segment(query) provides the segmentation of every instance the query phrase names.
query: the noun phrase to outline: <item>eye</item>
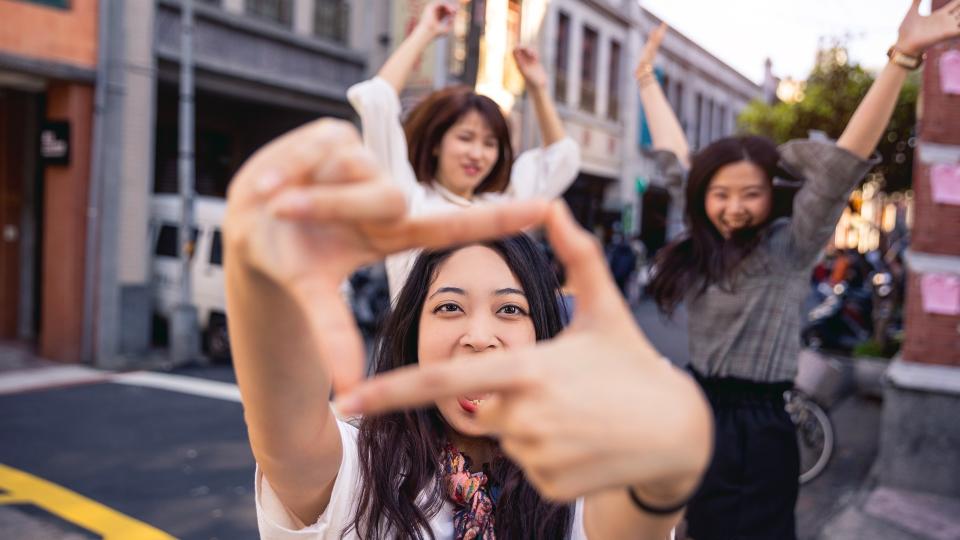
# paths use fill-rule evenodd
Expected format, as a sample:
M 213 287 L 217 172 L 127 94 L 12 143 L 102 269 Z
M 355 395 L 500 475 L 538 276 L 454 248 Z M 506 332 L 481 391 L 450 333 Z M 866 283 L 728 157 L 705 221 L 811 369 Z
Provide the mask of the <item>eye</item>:
M 515 316 L 526 316 L 527 312 L 521 307 L 517 305 L 513 304 L 509 304 L 499 308 L 498 312 L 506 315 Z
M 444 313 L 455 313 L 462 310 L 461 306 L 451 302 L 447 302 L 449 303 L 444 303 L 437 306 L 433 309 L 433 314 Z
M 489 139 L 485 140 L 485 145 L 488 147 L 493 148 L 498 147 L 498 141 L 495 139 L 490 138 L 492 139 Z

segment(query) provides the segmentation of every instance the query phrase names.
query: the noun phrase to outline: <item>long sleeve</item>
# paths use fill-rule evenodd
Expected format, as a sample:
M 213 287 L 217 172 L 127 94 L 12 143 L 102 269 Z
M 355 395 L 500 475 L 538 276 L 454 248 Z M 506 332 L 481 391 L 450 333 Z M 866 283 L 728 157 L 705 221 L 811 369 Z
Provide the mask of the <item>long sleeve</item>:
M 352 86 L 347 92 L 347 98 L 358 114 L 361 121 L 362 135 L 365 146 L 373 152 L 380 161 L 382 166 L 390 173 L 391 177 L 410 199 L 419 186 L 409 161 L 407 143 L 400 119 L 401 107 L 398 95 L 392 86 L 379 76 Z
M 832 143 L 807 140 L 795 140 L 782 145 L 779 150 L 784 163 L 793 171 L 800 175 L 804 181 L 793 202 L 793 215 L 790 221 L 788 247 L 788 254 L 795 268 L 801 268 L 813 263 L 833 233 L 851 192 L 876 162 L 875 160 L 864 160 Z
M 535 197 L 552 198 L 559 197 L 571 185 L 578 175 L 580 167 L 580 147 L 572 138 L 566 137 L 546 147 L 533 149 L 522 153 L 515 161 L 511 173 L 511 178 L 508 195 L 517 199 L 527 199 Z

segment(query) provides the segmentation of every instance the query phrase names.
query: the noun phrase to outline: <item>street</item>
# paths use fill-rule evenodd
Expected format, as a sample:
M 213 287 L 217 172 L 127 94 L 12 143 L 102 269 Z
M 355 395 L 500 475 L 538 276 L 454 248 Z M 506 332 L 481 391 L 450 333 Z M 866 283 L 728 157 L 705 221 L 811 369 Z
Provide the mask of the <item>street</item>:
M 230 366 L 184 368 L 171 373 L 139 372 L 117 375 L 25 359 L 24 351 L 0 346 L 0 436 L 0 488 L 8 493 L 0 498 L 0 539 L 119 538 L 210 540 L 257 538 L 257 532 L 252 490 L 254 465 Z M 839 442 L 831 464 L 821 476 L 802 488 L 797 507 L 799 538 L 811 539 L 866 478 L 876 453 L 880 403 L 850 396 L 831 411 Z M 634 315 L 660 353 L 682 366 L 687 360 L 684 312 L 680 310 L 672 322 L 660 317 L 648 301 L 636 307 Z M 85 511 L 71 511 L 64 501 L 71 501 Z M 76 499 L 64 498 L 56 489 L 71 492 Z M 25 482 L 18 476 L 24 472 L 34 478 Z

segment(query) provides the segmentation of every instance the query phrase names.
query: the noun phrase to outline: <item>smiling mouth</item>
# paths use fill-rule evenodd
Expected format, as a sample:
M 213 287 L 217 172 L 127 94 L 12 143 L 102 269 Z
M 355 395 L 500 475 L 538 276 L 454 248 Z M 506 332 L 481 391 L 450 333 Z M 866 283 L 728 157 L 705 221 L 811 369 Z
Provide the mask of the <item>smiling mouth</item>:
M 464 166 L 463 168 L 466 173 L 471 176 L 475 176 L 479 174 L 480 170 L 480 167 L 474 166 Z

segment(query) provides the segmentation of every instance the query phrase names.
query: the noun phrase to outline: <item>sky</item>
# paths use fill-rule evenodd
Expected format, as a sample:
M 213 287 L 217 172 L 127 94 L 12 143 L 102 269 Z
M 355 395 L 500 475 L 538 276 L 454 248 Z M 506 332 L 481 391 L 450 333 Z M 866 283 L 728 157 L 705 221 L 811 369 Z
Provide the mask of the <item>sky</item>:
M 772 58 L 774 75 L 804 80 L 812 68 L 820 37 L 843 40 L 847 43 L 851 62 L 859 63 L 867 68 L 880 68 L 886 61 L 885 51 L 895 42 L 899 24 L 911 4 L 911 0 L 639 0 L 640 4 L 713 54 L 756 82 L 762 82 L 765 57 Z M 931 0 L 923 0 L 920 13 L 929 14 Z

